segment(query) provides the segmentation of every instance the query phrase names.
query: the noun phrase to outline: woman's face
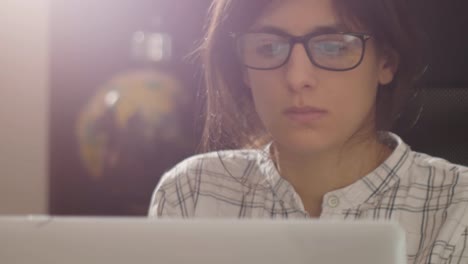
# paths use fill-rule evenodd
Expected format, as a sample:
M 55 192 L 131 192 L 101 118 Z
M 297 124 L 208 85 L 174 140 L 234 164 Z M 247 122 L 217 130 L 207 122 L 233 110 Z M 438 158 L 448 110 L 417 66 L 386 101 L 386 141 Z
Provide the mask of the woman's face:
M 368 128 L 373 128 L 377 88 L 379 84 L 388 84 L 393 78 L 395 70 L 384 56 L 378 56 L 374 41 L 371 39 L 366 42 L 366 49 L 362 63 L 355 69 L 341 72 L 325 70 L 317 67 L 312 64 L 303 45 L 297 44 L 292 48 L 292 52 L 288 62 L 280 68 L 268 70 L 245 69 L 244 80 L 252 92 L 256 109 L 262 121 L 275 140 L 276 144 L 297 151 L 308 153 L 315 153 L 342 146 L 346 142 L 354 135 Z M 302 36 L 324 27 L 339 27 L 340 22 L 333 10 L 331 0 L 274 0 L 255 22 L 250 31 L 260 31 L 264 28 L 274 28 L 294 36 Z M 364 32 L 364 30 L 357 28 L 352 32 Z

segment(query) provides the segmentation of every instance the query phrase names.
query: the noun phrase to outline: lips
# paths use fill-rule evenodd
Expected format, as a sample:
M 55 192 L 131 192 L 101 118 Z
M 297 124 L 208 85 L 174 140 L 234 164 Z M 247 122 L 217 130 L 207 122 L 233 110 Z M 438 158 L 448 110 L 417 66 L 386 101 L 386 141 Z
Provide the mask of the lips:
M 328 111 L 327 111 L 323 109 L 309 106 L 306 106 L 302 107 L 291 107 L 286 109 L 283 113 L 291 120 L 303 123 L 311 122 L 320 120 L 321 119 L 328 114 Z

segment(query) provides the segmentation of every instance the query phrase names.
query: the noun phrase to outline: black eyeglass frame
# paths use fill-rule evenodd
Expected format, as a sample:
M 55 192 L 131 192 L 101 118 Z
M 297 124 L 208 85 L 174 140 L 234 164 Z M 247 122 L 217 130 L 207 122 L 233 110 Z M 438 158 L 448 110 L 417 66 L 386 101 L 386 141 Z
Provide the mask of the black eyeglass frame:
M 268 34 L 276 35 L 284 37 L 288 40 L 290 47 L 288 52 L 288 56 L 285 58 L 284 62 L 277 66 L 273 67 L 265 68 L 253 67 L 246 64 L 239 58 L 241 62 L 245 67 L 256 70 L 272 70 L 280 68 L 287 64 L 291 56 L 294 46 L 299 43 L 303 45 L 306 51 L 308 57 L 312 64 L 317 67 L 325 70 L 342 72 L 352 70 L 358 67 L 363 61 L 366 49 L 366 44 L 369 39 L 372 38 L 372 35 L 366 33 L 352 32 L 330 32 L 326 33 L 320 32 L 313 32 L 306 35 L 300 36 L 294 36 L 284 33 L 258 32 L 248 32 L 240 34 L 234 33 L 230 33 L 230 36 L 235 39 L 236 45 L 236 53 L 238 57 L 240 57 L 239 50 L 239 39 L 243 36 L 247 34 L 263 33 Z M 333 34 L 349 35 L 354 36 L 358 38 L 362 41 L 362 47 L 361 56 L 358 62 L 354 66 L 342 69 L 331 68 L 319 65 L 315 60 L 312 55 L 309 49 L 307 44 L 312 38 L 323 35 L 330 35 Z

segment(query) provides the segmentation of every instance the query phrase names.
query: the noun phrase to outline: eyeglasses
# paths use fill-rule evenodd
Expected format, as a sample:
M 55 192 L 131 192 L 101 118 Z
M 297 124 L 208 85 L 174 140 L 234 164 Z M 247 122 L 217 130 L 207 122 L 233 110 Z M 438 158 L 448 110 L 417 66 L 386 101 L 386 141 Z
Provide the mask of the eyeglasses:
M 286 64 L 291 56 L 292 50 L 296 43 L 300 43 L 304 46 L 309 59 L 313 65 L 326 70 L 335 71 L 346 71 L 351 70 L 359 66 L 363 59 L 365 53 L 366 43 L 371 36 L 364 33 L 347 33 L 343 32 L 335 33 L 319 33 L 315 32 L 307 35 L 298 37 L 285 34 L 254 32 L 239 35 L 231 34 L 236 40 L 238 56 L 242 64 L 248 68 L 260 70 L 271 70 L 279 68 Z

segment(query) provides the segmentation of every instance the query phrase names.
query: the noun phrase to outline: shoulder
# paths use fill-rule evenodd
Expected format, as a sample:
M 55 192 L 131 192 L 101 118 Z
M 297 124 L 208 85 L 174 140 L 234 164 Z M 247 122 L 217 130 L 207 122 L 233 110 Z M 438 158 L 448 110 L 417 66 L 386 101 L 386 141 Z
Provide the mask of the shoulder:
M 414 184 L 413 189 L 415 189 L 414 194 L 418 193 L 420 197 L 424 197 L 425 205 L 424 209 L 427 213 L 432 210 L 434 215 L 442 213 L 443 219 L 443 227 L 439 234 L 450 236 L 442 239 L 450 242 L 450 244 L 455 245 L 459 244 L 459 239 L 466 237 L 466 232 L 468 225 L 468 167 L 450 162 L 444 159 L 431 156 L 423 153 L 413 152 L 413 172 Z
M 468 167 L 461 165 L 453 163 L 444 159 L 432 156 L 419 152 L 411 151 L 411 160 L 412 164 L 410 168 L 410 171 L 414 179 L 423 180 L 428 180 L 429 178 L 433 178 L 437 180 L 456 180 L 456 183 L 461 186 L 468 187 Z
M 468 167 L 450 162 L 448 160 L 412 150 L 410 146 L 405 143 L 398 135 L 391 133 L 382 133 L 381 140 L 394 148 L 394 152 L 387 161 L 388 168 L 389 172 L 398 175 L 403 185 L 408 188 L 416 189 L 423 192 L 430 190 L 436 192 L 444 191 L 448 188 L 452 187 L 452 191 L 456 189 L 458 195 L 468 193 L 461 190 L 468 190 Z
M 168 187 L 178 181 L 192 181 L 199 177 L 216 181 L 234 180 L 237 181 L 253 180 L 247 176 L 250 176 L 257 168 L 258 162 L 262 156 L 261 150 L 226 150 L 196 155 L 188 158 L 179 163 L 163 175 L 160 181 L 160 185 Z
M 166 210 L 172 208 L 176 208 L 178 216 L 188 217 L 192 215 L 200 195 L 208 195 L 212 196 L 225 195 L 235 195 L 242 192 L 243 186 L 258 180 L 260 174 L 258 167 L 259 161 L 264 154 L 262 150 L 226 150 L 196 155 L 188 158 L 179 163 L 162 176 L 153 194 L 150 210 L 150 215 L 164 215 L 162 207 L 166 207 Z
M 417 152 L 412 151 L 411 160 L 412 164 L 409 171 L 409 183 L 417 193 L 424 196 L 427 201 L 436 203 L 440 206 L 443 205 L 449 217 L 451 216 L 458 221 L 462 220 L 468 226 L 468 167 L 450 162 L 444 159 Z

